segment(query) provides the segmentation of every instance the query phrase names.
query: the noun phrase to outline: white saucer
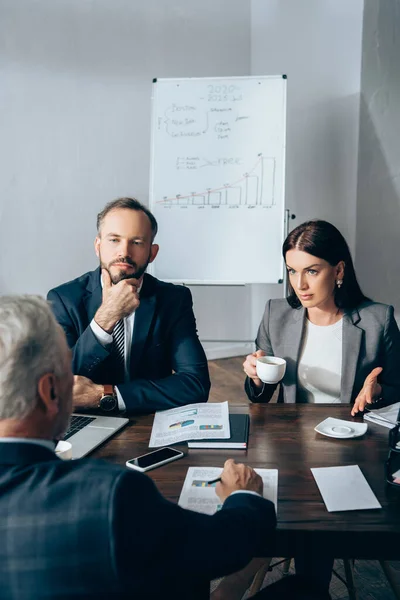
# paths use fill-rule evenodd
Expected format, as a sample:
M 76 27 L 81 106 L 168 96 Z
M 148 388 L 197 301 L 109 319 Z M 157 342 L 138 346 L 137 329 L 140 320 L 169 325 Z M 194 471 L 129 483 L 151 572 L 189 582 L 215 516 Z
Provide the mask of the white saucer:
M 316 432 L 329 437 L 340 438 L 340 439 L 360 437 L 366 433 L 368 426 L 366 423 L 360 423 L 351 421 L 347 421 L 330 417 L 320 423 L 314 428 Z

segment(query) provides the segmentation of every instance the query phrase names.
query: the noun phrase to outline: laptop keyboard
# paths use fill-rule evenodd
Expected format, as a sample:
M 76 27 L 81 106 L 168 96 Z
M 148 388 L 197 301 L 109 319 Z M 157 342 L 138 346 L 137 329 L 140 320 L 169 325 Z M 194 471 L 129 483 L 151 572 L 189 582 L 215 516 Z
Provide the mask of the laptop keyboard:
M 63 439 L 66 440 L 73 435 L 79 431 L 90 423 L 95 420 L 95 417 L 78 416 L 74 415 L 71 418 L 70 425 Z

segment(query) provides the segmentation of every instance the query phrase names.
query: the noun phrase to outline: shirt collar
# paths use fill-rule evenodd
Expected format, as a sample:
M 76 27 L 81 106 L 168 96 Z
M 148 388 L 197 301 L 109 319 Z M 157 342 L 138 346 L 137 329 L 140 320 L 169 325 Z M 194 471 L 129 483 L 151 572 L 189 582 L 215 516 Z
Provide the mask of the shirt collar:
M 0 437 L 0 443 L 26 443 L 39 445 L 49 449 L 54 452 L 55 450 L 55 442 L 49 440 L 34 438 L 7 437 Z

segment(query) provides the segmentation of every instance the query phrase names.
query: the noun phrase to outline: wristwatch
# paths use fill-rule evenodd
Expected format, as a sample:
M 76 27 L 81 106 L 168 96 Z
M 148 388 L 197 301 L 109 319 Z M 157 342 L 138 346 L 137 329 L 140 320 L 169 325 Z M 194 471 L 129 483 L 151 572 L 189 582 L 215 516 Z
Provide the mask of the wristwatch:
M 111 412 L 116 410 L 118 403 L 117 396 L 114 389 L 114 386 L 110 385 L 103 385 L 104 392 L 102 397 L 100 398 L 98 408 L 106 412 Z

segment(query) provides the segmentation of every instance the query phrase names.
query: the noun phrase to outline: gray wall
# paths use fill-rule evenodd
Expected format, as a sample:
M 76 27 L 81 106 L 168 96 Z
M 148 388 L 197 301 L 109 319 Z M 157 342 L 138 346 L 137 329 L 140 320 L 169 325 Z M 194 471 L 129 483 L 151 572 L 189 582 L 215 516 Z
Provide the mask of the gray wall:
M 251 73 L 288 73 L 286 181 L 286 204 L 296 216 L 296 220 L 290 222 L 290 229 L 310 218 L 323 218 L 335 224 L 342 231 L 353 250 L 355 245 L 358 131 L 363 0 L 290 0 L 278 1 L 252 0 Z M 251 325 L 254 332 L 261 317 L 266 298 L 283 296 L 281 286 L 253 286 L 251 297 Z
M 366 294 L 377 300 L 392 304 L 400 312 L 400 254 L 399 249 L 400 231 L 400 0 L 365 0 L 363 38 L 359 157 L 359 167 L 357 211 L 356 266 L 360 282 Z
M 339 227 L 353 249 L 355 245 L 358 129 L 361 58 L 363 0 L 285 0 L 280 2 L 260 0 L 252 0 L 252 42 L 251 65 L 252 73 L 265 72 L 285 72 L 288 76 L 286 192 L 286 204 L 297 216 L 294 226 L 310 218 L 325 218 Z

